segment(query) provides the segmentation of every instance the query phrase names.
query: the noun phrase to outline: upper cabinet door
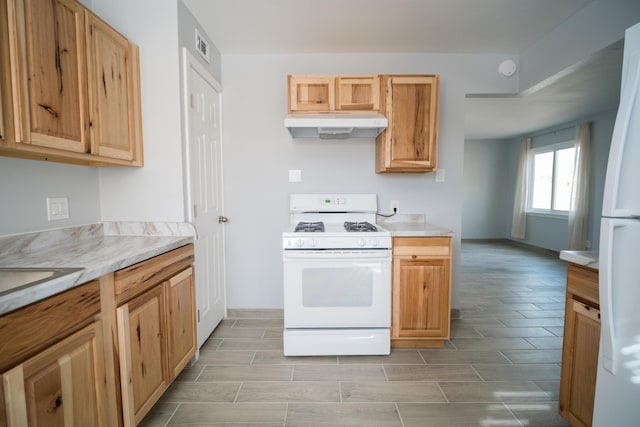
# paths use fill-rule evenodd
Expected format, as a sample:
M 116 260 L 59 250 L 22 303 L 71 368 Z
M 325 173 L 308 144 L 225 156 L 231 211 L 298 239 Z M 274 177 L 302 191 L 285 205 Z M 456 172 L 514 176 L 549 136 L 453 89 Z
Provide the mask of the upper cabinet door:
M 11 73 L 14 89 L 19 94 L 14 99 L 16 142 L 25 143 L 77 152 L 88 152 L 88 116 L 84 24 L 84 10 L 80 4 L 71 0 L 8 0 Z
M 378 76 L 350 76 L 348 77 L 337 77 L 336 88 L 337 86 L 336 109 L 344 111 L 379 111 L 380 80 Z
M 141 144 L 140 117 L 138 58 L 138 48 L 96 16 L 87 11 L 88 40 L 87 53 L 88 61 L 91 130 L 91 152 L 101 156 L 126 160 L 134 160 Z
M 289 112 L 325 112 L 335 110 L 335 76 L 288 76 L 289 90 Z
M 438 87 L 439 79 L 437 75 L 424 75 L 422 76 L 383 76 L 382 80 L 383 94 L 381 102 L 381 111 L 387 118 L 389 122 L 388 128 L 378 136 L 376 142 L 376 172 L 426 172 L 434 170 L 437 166 L 438 126 Z

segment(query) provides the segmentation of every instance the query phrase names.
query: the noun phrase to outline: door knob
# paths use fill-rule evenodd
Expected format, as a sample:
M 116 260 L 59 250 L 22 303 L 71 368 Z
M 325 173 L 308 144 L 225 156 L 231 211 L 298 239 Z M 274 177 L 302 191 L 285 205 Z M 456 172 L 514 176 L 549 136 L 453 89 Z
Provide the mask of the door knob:
M 220 223 L 226 223 L 230 220 L 227 217 L 223 216 L 219 216 L 218 221 Z

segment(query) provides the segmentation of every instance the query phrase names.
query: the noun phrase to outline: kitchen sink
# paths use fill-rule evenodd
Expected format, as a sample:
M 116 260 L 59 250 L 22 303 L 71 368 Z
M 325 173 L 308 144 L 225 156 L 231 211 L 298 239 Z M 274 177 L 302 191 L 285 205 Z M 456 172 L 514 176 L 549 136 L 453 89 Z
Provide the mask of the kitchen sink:
M 57 282 L 75 282 L 83 269 L 81 268 L 28 268 L 0 267 L 0 296 L 14 291 L 20 289 L 30 287 L 51 281 Z

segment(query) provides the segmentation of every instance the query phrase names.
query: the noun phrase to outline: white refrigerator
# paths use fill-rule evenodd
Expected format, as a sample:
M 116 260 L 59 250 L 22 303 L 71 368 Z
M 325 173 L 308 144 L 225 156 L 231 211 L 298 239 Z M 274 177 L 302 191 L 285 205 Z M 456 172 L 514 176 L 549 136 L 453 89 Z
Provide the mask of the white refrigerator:
M 625 32 L 621 96 L 612 138 L 606 176 L 601 223 L 599 285 L 601 321 L 601 336 L 594 408 L 593 425 L 597 427 L 617 427 L 640 426 L 640 24 L 636 24 Z

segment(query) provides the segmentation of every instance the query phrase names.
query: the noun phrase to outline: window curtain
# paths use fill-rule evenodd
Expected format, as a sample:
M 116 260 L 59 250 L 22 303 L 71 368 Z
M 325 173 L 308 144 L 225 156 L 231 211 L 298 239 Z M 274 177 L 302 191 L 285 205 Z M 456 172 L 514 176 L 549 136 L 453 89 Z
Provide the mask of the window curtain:
M 524 138 L 521 143 L 515 192 L 512 225 L 511 236 L 520 239 L 525 239 L 526 223 L 526 207 L 528 195 L 529 179 L 529 154 L 531 142 L 531 138 Z
M 586 249 L 586 243 L 588 236 L 589 192 L 589 186 L 591 166 L 591 128 L 590 123 L 582 123 L 577 127 L 574 174 L 571 195 L 571 201 L 568 220 L 569 236 L 569 249 L 576 250 L 582 250 Z

